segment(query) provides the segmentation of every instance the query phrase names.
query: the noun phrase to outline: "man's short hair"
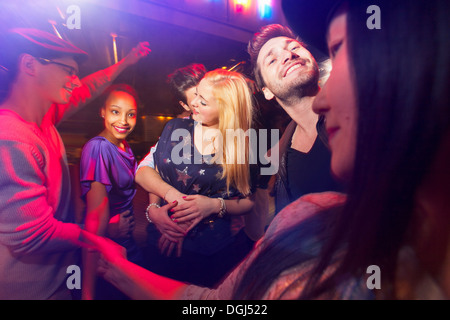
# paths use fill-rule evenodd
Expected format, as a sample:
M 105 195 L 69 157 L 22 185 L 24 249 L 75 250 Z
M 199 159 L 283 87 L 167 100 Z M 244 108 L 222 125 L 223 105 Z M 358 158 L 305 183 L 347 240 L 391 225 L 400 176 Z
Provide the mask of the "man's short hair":
M 186 96 L 185 91 L 193 87 L 197 86 L 200 81 L 206 73 L 206 69 L 204 65 L 198 63 L 194 63 L 187 66 L 180 68 L 176 70 L 168 76 L 167 80 L 173 91 L 174 96 L 177 100 L 187 104 L 187 100 Z

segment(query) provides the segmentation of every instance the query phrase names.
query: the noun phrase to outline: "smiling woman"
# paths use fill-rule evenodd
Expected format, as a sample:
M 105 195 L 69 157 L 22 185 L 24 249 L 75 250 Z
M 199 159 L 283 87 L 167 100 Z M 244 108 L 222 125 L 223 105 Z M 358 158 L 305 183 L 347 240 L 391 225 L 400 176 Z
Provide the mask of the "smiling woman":
M 87 231 L 103 236 L 108 236 L 127 249 L 128 258 L 136 263 L 140 262 L 140 253 L 132 237 L 132 233 L 134 226 L 133 210 L 132 201 L 136 191 L 134 184 L 134 176 L 136 169 L 136 161 L 132 151 L 125 139 L 135 129 L 137 111 L 138 97 L 136 92 L 131 86 L 123 84 L 110 86 L 103 95 L 103 101 L 101 109 L 101 115 L 104 120 L 104 130 L 97 136 L 86 143 L 82 152 L 80 168 L 81 172 L 81 183 L 82 195 L 86 202 L 86 216 L 85 227 Z M 102 299 L 113 299 L 122 298 L 116 291 L 102 284 L 95 286 L 96 255 L 89 252 L 84 252 L 83 298 L 88 299 L 96 297 Z
M 125 90 L 119 87 L 115 87 L 113 91 L 110 92 L 106 101 L 101 110 L 101 115 L 104 120 L 105 130 L 99 135 L 104 137 L 109 141 L 119 147 L 120 149 L 125 150 L 125 138 L 134 130 L 136 123 L 136 118 L 137 112 L 136 99 L 133 95 L 124 91 L 118 91 L 121 90 Z M 126 91 L 133 92 L 128 89 L 125 88 Z

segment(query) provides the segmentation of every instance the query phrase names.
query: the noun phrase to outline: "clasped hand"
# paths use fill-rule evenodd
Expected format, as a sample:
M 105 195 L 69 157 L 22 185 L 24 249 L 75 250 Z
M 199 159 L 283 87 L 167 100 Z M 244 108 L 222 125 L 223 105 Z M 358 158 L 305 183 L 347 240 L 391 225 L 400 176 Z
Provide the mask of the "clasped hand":
M 220 203 L 218 199 L 211 198 L 201 195 L 183 195 L 176 200 L 160 208 L 151 209 L 156 214 L 151 214 L 152 221 L 161 233 L 161 236 L 158 244 L 162 254 L 170 255 L 176 247 L 177 249 L 177 256 L 181 255 L 183 241 L 185 236 L 202 220 L 210 215 L 219 211 Z

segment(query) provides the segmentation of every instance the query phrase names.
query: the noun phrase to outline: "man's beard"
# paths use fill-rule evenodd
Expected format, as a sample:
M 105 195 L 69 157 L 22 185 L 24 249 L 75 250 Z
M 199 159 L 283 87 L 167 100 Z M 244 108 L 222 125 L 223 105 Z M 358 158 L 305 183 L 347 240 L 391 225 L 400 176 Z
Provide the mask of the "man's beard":
M 314 69 L 307 73 L 302 75 L 296 79 L 295 83 L 291 87 L 280 93 L 277 97 L 282 100 L 290 100 L 294 97 L 296 98 L 300 98 L 308 96 L 316 96 L 319 91 L 319 83 L 318 85 L 319 77 L 319 71 L 317 67 L 314 67 Z
M 311 76 L 310 81 L 307 81 L 297 87 L 296 87 L 301 97 L 312 96 L 316 96 L 319 91 L 319 87 L 318 83 L 319 79 L 319 74 L 317 71 L 317 73 Z

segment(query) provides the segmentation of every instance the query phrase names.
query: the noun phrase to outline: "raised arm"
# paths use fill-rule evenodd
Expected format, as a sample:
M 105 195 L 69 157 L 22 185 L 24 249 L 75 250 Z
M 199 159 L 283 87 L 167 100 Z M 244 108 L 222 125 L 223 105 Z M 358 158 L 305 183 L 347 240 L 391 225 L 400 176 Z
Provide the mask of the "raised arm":
M 125 69 L 137 63 L 142 58 L 148 55 L 150 51 L 148 42 L 142 42 L 130 51 L 130 53 L 117 63 L 109 67 L 91 74 L 85 77 L 81 81 L 83 86 L 74 89 L 72 96 L 69 103 L 65 105 L 53 105 L 54 111 L 46 114 L 54 116 L 53 122 L 56 124 L 75 113 L 101 94 Z

